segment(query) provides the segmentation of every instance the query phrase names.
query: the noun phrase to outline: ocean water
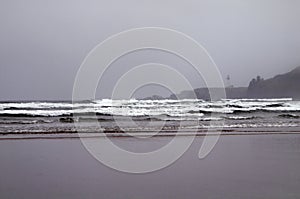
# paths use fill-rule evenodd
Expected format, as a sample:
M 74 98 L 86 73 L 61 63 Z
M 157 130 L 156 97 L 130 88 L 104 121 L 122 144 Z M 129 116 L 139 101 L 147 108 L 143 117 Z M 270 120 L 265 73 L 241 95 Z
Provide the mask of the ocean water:
M 61 102 L 57 101 L 51 102 L 47 101 L 17 102 L 0 102 L 0 133 L 2 136 L 15 134 L 19 135 L 34 134 L 57 134 L 61 133 L 68 134 L 75 133 L 78 131 L 85 133 L 94 133 L 101 132 L 112 133 L 137 132 L 149 132 L 153 131 L 168 132 L 172 133 L 180 130 L 183 132 L 201 132 L 210 129 L 221 129 L 226 132 L 259 131 L 296 131 L 300 124 L 300 101 L 294 101 L 291 99 L 227 99 L 211 102 L 207 101 L 190 99 L 180 100 L 118 100 L 102 99 L 104 100 L 85 101 L 72 103 L 67 101 Z

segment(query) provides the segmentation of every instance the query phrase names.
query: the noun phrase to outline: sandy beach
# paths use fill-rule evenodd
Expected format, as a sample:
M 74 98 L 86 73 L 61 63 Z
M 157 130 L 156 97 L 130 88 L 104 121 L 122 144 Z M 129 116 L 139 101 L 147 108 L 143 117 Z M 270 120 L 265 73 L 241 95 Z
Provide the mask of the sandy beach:
M 73 198 L 179 198 L 296 198 L 300 197 L 300 175 L 299 170 L 300 158 L 300 134 L 275 134 L 273 135 L 242 135 L 222 136 L 212 152 L 204 159 L 200 160 L 197 156 L 203 137 L 197 137 L 190 148 L 180 159 L 170 166 L 157 172 L 145 174 L 128 174 L 113 170 L 101 164 L 88 153 L 82 145 L 79 139 L 36 139 L 0 140 L 1 175 L 0 182 L 0 198 Z M 129 150 L 149 151 L 160 147 L 169 141 L 169 137 L 156 137 L 138 141 L 134 138 L 112 138 L 113 142 Z

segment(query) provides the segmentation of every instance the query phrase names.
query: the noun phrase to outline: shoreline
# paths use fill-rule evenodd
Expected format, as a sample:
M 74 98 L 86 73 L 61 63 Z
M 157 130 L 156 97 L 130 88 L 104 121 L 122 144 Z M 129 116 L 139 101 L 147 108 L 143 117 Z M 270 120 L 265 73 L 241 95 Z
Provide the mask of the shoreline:
M 167 137 L 182 136 L 180 137 L 189 136 L 201 137 L 208 136 L 234 136 L 269 135 L 299 135 L 300 131 L 273 131 L 236 131 L 208 132 L 210 133 L 204 132 L 195 132 L 193 133 L 189 131 L 181 131 L 180 133 L 168 132 L 160 132 L 156 134 L 149 135 L 150 131 L 146 132 L 134 133 L 134 137 L 131 131 L 131 134 L 123 133 L 107 133 L 103 134 L 95 133 L 82 133 L 84 134 L 75 133 L 43 134 L 25 134 L 21 135 L 14 134 L 0 135 L 0 141 L 11 140 L 33 140 L 38 139 L 42 140 L 61 139 L 74 139 L 97 138 L 103 138 L 107 137 L 112 138 L 132 138 L 137 137 L 142 139 L 145 138 L 163 137 Z

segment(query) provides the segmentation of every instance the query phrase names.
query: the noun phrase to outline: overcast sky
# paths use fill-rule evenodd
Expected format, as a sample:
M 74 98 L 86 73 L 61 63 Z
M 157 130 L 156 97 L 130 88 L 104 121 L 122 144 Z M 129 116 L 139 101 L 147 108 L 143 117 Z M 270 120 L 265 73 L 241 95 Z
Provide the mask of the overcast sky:
M 154 0 L 150 1 L 130 0 L 119 1 L 59 0 L 0 0 L 0 100 L 16 100 L 67 99 L 71 98 L 74 79 L 77 71 L 84 58 L 93 47 L 113 34 L 132 28 L 151 26 L 165 27 L 177 30 L 187 34 L 203 45 L 208 51 L 218 66 L 223 76 L 230 75 L 234 86 L 247 86 L 252 77 L 259 75 L 268 78 L 280 73 L 284 73 L 300 65 L 300 1 L 296 0 L 233 0 L 221 1 L 217 0 L 173 1 Z M 163 62 L 178 68 L 187 76 L 196 88 L 202 85 L 184 63 L 169 55 L 155 52 L 140 52 L 118 61 L 114 66 L 107 78 L 108 82 L 117 80 L 120 72 L 119 67 L 125 65 L 133 65 L 150 62 Z M 110 89 L 109 82 L 106 87 Z

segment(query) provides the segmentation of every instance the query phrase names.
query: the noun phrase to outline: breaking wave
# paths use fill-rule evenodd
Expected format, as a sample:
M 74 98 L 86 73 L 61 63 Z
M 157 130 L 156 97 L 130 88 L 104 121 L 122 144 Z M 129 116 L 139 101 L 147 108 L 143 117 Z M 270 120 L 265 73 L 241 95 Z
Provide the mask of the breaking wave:
M 227 124 L 223 127 L 241 128 L 243 127 L 247 128 L 264 127 L 300 126 L 300 102 L 287 98 L 282 99 L 225 99 L 217 101 L 206 101 L 195 99 L 173 100 L 138 100 L 134 99 L 128 100 L 113 100 L 107 99 L 90 101 L 74 102 L 4 102 L 0 103 L 0 133 L 7 132 L 28 132 L 32 131 L 37 132 L 74 132 L 74 122 L 79 122 L 84 124 L 86 128 L 93 132 L 98 128 L 92 124 L 97 121 L 106 129 L 110 129 L 116 127 L 116 120 L 120 121 L 126 124 L 128 129 L 132 129 L 132 124 L 138 125 L 142 129 L 147 129 L 148 123 L 152 125 L 150 129 L 160 125 L 164 122 L 164 129 L 172 129 L 180 123 L 182 123 L 188 128 L 195 125 L 195 122 L 199 123 L 198 127 L 207 128 L 211 123 L 224 120 Z M 132 120 L 133 123 L 127 123 Z

